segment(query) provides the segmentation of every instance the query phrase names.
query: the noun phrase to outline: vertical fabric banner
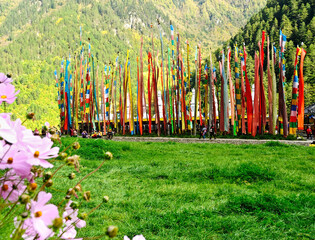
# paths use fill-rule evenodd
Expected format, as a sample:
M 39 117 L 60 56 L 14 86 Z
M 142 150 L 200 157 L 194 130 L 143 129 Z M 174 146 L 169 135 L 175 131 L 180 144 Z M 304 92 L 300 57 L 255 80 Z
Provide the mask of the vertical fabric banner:
M 268 92 L 269 110 L 269 132 L 270 134 L 274 134 L 273 119 L 273 98 L 272 85 L 273 85 L 272 81 L 272 77 L 270 69 L 270 46 L 269 37 L 268 35 L 267 42 L 267 65 L 268 83 Z
M 238 49 L 236 45 L 235 47 L 235 86 L 236 104 L 237 113 L 236 128 L 236 129 L 238 133 L 240 126 L 241 128 L 241 113 L 242 109 L 241 102 L 241 92 L 240 85 L 239 72 L 238 55 Z
M 222 59 L 222 63 L 221 61 L 219 62 L 221 81 L 221 92 L 220 96 L 221 94 L 220 109 L 220 121 L 219 119 L 220 127 L 220 132 L 224 132 L 224 82 L 222 70 L 223 65 L 222 67 L 223 57 Z
M 131 78 L 130 74 L 131 70 L 130 62 L 128 62 L 128 68 L 129 66 L 128 72 L 128 76 L 129 90 L 130 106 L 130 118 L 129 123 L 130 131 L 131 135 L 134 135 L 135 134 L 134 129 L 134 119 L 133 104 L 133 100 L 131 84 Z
M 272 85 L 272 107 L 273 107 L 272 112 L 273 132 L 274 135 L 276 133 L 275 128 L 276 130 L 277 120 L 277 87 L 275 71 L 275 67 L 276 61 L 275 57 L 276 53 L 276 48 L 274 45 L 271 47 L 272 51 L 272 61 L 271 65 Z
M 259 63 L 259 57 L 256 52 L 255 55 L 255 85 L 254 104 L 253 121 L 252 132 L 252 136 L 255 137 L 257 132 L 258 123 L 259 119 L 259 115 L 260 111 L 259 112 L 260 100 L 260 93 L 259 68 L 260 64 Z
M 259 133 L 264 135 L 266 123 L 266 103 L 264 87 L 263 80 L 263 70 L 264 52 L 263 48 L 264 38 L 264 31 L 263 34 L 262 44 L 261 46 L 259 42 L 260 56 L 260 96 L 260 105 L 259 124 Z
M 279 56 L 280 54 L 279 60 L 280 72 L 279 91 L 279 108 L 280 116 L 283 122 L 283 133 L 284 137 L 287 137 L 288 135 L 288 121 L 286 108 L 285 99 L 284 85 L 285 81 L 285 71 L 286 73 L 285 65 L 286 61 L 284 56 L 286 41 L 286 37 L 283 33 L 282 35 L 282 31 L 280 29 L 280 51 Z
M 242 112 L 241 110 L 242 116 L 242 123 L 241 127 L 242 131 L 242 134 L 246 134 L 245 117 L 245 110 L 246 106 L 245 95 L 245 89 L 244 78 L 245 72 L 244 70 L 245 62 L 243 53 L 240 50 L 241 62 L 241 100 Z
M 298 96 L 298 82 L 299 84 L 298 75 L 298 66 L 299 56 L 301 53 L 301 49 L 298 47 L 297 46 L 296 53 L 294 67 L 294 73 L 292 87 L 292 95 L 291 108 L 290 117 L 289 130 L 289 134 L 294 135 L 296 135 L 297 127 L 297 116 Z
M 228 88 L 227 79 L 225 73 L 225 66 L 224 68 L 225 58 L 224 51 L 222 51 L 222 70 L 223 88 L 223 95 L 224 95 L 223 99 L 223 103 L 224 121 L 224 130 L 225 132 L 229 132 L 229 121 L 228 104 L 229 100 L 228 99 Z
M 236 130 L 234 133 L 234 129 L 235 111 L 235 104 L 234 100 L 235 96 L 234 88 L 232 80 L 231 69 L 231 50 L 232 49 L 228 48 L 228 52 L 227 65 L 228 68 L 227 73 L 229 77 L 228 76 L 229 82 L 230 93 L 230 97 L 231 115 L 231 127 L 234 135 L 236 135 Z
M 304 82 L 303 71 L 304 59 L 306 55 L 306 52 L 302 47 L 301 52 L 301 56 L 299 74 L 299 90 L 298 109 L 298 129 L 300 130 L 304 130 Z
M 244 43 L 243 49 L 244 51 L 244 65 L 242 71 L 244 72 L 245 78 L 246 95 L 247 111 L 247 126 L 248 134 L 251 134 L 252 132 L 252 128 L 253 112 L 252 97 L 251 93 L 251 89 L 247 73 L 246 63 L 247 57 L 246 48 Z

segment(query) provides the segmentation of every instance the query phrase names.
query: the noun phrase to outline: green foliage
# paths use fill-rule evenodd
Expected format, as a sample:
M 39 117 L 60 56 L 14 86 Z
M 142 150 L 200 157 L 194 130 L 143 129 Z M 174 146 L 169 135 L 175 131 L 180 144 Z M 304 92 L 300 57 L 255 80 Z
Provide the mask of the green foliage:
M 141 233 L 148 239 L 286 239 L 311 238 L 314 234 L 313 224 L 314 208 L 314 195 L 312 191 L 314 184 L 313 148 L 278 144 L 252 145 L 208 144 L 185 144 L 170 142 L 164 143 L 116 142 L 99 139 L 61 138 L 66 145 L 79 140 L 81 147 L 77 152 L 81 157 L 81 173 L 76 173 L 78 178 L 97 167 L 103 159 L 103 151 L 111 151 L 114 156 L 113 160 L 106 162 L 100 171 L 82 183 L 83 189 L 91 190 L 92 198 L 90 202 L 84 202 L 80 209 L 87 212 L 97 204 L 100 196 L 105 195 L 110 196 L 110 201 L 89 217 L 89 228 L 79 230 L 78 237 L 97 236 L 103 233 L 105 226 L 112 224 L 119 225 L 119 240 L 125 235 L 132 236 Z M 54 196 L 59 194 L 59 186 L 63 184 L 62 188 L 71 187 L 61 176 L 67 176 L 70 172 L 64 171 L 57 176 L 53 191 Z

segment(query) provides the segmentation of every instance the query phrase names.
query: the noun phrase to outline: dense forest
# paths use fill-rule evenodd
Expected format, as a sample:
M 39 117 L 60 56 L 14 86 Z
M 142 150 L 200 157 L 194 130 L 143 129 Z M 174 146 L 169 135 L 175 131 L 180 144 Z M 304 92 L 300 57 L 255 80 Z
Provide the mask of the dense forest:
M 261 39 L 263 29 L 269 35 L 272 43 L 274 42 L 277 47 L 279 46 L 279 30 L 282 29 L 282 32 L 287 36 L 286 53 L 285 51 L 286 63 L 286 81 L 285 85 L 286 91 L 286 97 L 287 109 L 288 113 L 290 110 L 292 95 L 292 83 L 294 71 L 294 61 L 297 46 L 302 46 L 307 52 L 304 64 L 305 98 L 305 106 L 315 103 L 315 70 L 314 66 L 315 58 L 315 2 L 307 0 L 268 0 L 266 6 L 258 13 L 252 16 L 246 25 L 240 29 L 238 34 L 225 43 L 223 47 L 230 46 L 237 44 L 241 45 L 246 44 L 249 55 L 250 78 L 253 84 L 254 79 L 253 74 L 253 58 L 256 50 L 258 52 L 258 43 Z M 264 82 L 267 87 L 267 74 L 264 74 Z M 216 53 L 219 58 L 220 49 L 218 49 Z M 264 64 L 265 72 L 268 64 Z M 265 53 L 267 50 L 267 46 L 265 43 Z M 279 73 L 278 67 L 276 72 Z

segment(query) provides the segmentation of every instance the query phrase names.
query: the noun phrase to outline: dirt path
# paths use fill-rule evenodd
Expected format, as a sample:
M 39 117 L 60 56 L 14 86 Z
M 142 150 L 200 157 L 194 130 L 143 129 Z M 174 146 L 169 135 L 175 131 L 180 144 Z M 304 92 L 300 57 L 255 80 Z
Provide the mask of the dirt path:
M 128 137 L 114 136 L 113 141 L 120 141 L 141 142 L 168 142 L 168 141 L 184 143 L 219 143 L 234 144 L 238 145 L 239 144 L 263 144 L 267 142 L 274 141 L 278 141 L 285 144 L 304 146 L 309 146 L 309 144 L 313 141 L 300 141 L 278 140 L 264 140 L 242 139 L 222 139 L 210 140 L 206 138 L 207 139 L 189 138 L 178 138 L 156 137 Z

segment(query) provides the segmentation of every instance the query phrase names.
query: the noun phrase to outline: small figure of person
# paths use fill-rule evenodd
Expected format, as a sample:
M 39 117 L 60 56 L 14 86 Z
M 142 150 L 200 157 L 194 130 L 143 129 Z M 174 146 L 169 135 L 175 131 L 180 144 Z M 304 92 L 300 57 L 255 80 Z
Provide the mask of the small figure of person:
M 202 136 L 203 138 L 204 139 L 205 139 L 205 135 L 207 131 L 207 128 L 205 126 L 201 126 L 200 135 L 199 139 L 201 139 Z
M 313 136 L 312 138 L 312 131 L 311 126 L 308 126 L 306 133 L 307 133 L 307 139 L 308 139 L 312 140 Z
M 41 135 L 39 134 L 39 130 L 36 128 L 34 131 L 34 135 L 37 136 Z
M 205 139 L 207 130 L 206 126 L 205 125 L 202 129 L 202 133 L 203 139 Z
M 97 137 L 98 138 L 102 138 L 102 133 L 103 132 L 99 131 Z
M 74 135 L 74 129 L 72 127 L 70 130 L 70 136 L 73 137 Z
M 82 133 L 82 138 L 88 138 L 88 135 L 86 131 L 84 130 Z
M 93 138 L 97 138 L 98 136 L 99 135 L 95 132 L 94 132 L 91 137 Z
M 109 128 L 107 132 L 107 139 L 111 140 L 113 137 L 113 132 L 111 128 Z
M 42 127 L 42 137 L 46 136 L 46 127 Z
M 73 131 L 73 137 L 77 137 L 77 130 L 75 128 Z
M 213 136 L 215 140 L 216 139 L 215 130 L 213 125 L 211 126 L 209 132 L 210 130 L 210 138 L 211 140 Z

